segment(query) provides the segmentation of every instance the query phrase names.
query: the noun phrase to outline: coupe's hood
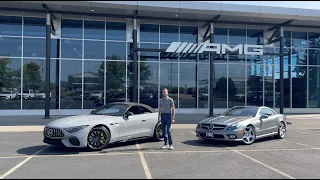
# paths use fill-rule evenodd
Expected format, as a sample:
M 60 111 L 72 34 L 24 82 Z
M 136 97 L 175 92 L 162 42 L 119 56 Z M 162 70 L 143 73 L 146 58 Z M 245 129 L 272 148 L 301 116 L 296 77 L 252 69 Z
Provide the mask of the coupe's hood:
M 106 121 L 111 120 L 113 120 L 118 117 L 113 116 L 95 115 L 81 115 L 77 116 L 72 116 L 55 120 L 47 124 L 47 126 L 62 127 L 71 127 L 83 125 L 91 125 L 97 123 L 97 121 L 102 121 L 100 122 L 106 123 Z
M 249 117 L 233 116 L 217 116 L 219 117 L 208 118 L 201 121 L 199 122 L 202 123 L 218 124 L 225 125 L 231 125 L 231 124 L 239 122 L 252 118 L 253 117 Z

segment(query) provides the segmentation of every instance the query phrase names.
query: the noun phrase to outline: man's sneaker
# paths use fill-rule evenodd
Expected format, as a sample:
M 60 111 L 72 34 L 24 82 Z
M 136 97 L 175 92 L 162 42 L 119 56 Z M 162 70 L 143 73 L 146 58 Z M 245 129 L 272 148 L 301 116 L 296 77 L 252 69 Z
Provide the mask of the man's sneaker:
M 175 150 L 174 149 L 173 145 L 170 145 L 169 149 L 171 150 Z
M 164 149 L 168 149 L 170 147 L 168 145 L 164 145 L 160 148 Z

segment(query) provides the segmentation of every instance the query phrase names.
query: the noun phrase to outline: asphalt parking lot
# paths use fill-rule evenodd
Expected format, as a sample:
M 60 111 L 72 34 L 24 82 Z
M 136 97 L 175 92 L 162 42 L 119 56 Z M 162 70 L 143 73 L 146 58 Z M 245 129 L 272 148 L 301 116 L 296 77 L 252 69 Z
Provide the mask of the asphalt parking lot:
M 31 179 L 48 178 L 122 178 L 130 178 L 134 179 L 139 178 L 195 178 L 199 179 L 208 178 L 320 178 L 319 166 L 320 164 L 320 121 L 316 121 L 319 126 L 311 128 L 300 127 L 294 124 L 289 126 L 287 136 L 285 140 L 281 140 L 270 138 L 259 140 L 254 144 L 248 146 L 237 143 L 215 142 L 206 142 L 195 137 L 193 128 L 173 128 L 173 138 L 175 146 L 175 150 L 161 150 L 162 142 L 154 142 L 146 140 L 135 141 L 110 145 L 106 150 L 95 152 L 90 152 L 83 149 L 71 149 L 48 145 L 42 143 L 42 132 L 0 132 L 0 179 L 25 178 Z

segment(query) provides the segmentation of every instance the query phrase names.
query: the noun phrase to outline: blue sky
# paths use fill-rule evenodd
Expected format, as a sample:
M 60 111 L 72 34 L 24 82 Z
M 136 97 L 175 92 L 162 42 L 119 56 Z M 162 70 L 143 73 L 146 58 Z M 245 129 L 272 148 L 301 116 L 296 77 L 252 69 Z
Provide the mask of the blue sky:
M 202 1 L 204 2 L 208 2 L 223 3 L 234 4 L 253 5 L 266 6 L 279 7 L 298 8 L 309 9 L 313 9 L 320 10 L 320 1 Z

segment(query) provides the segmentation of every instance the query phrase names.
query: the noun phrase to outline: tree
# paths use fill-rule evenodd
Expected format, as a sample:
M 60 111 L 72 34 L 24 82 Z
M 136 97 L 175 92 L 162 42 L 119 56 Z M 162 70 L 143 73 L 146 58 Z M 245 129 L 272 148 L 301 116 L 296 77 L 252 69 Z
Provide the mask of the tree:
M 34 90 L 40 89 L 42 85 L 40 68 L 42 68 L 37 63 L 33 62 L 29 62 L 29 63 L 24 64 L 23 69 L 23 84 L 25 89 L 29 89 Z
M 12 77 L 14 76 L 14 72 L 8 67 L 6 66 L 11 63 L 10 59 L 6 58 L 0 58 L 0 87 L 3 88 L 1 87 L 5 88 L 12 87 Z

